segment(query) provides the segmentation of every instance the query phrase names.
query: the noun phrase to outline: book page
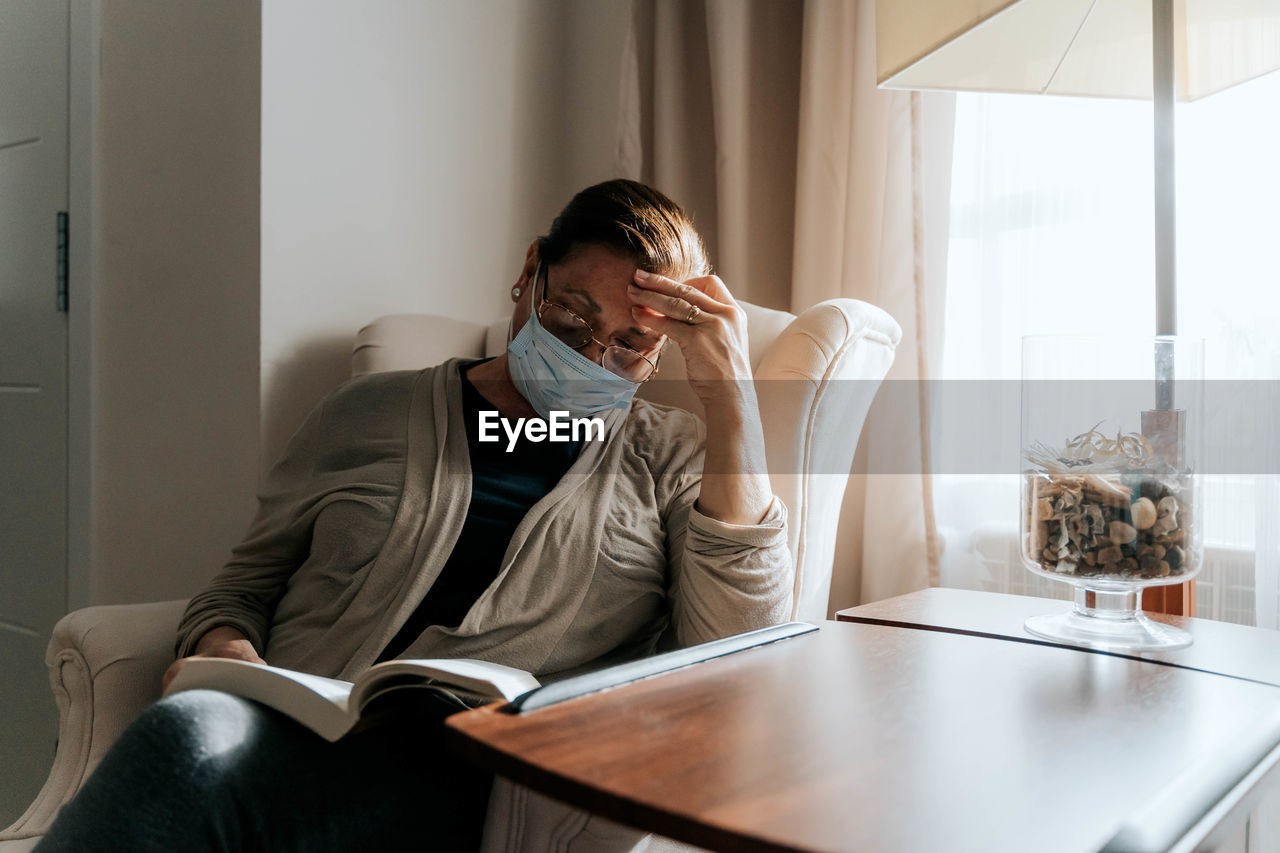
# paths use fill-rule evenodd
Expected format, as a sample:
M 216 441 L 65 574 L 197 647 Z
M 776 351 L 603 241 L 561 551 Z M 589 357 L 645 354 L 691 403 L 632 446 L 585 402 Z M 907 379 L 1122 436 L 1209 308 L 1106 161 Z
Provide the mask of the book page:
M 383 681 L 391 679 L 402 684 L 405 676 L 419 676 L 426 683 L 437 682 L 445 686 L 455 687 L 478 696 L 509 701 L 540 686 L 538 681 L 528 672 L 499 664 L 471 659 L 409 659 L 388 661 L 376 665 L 359 677 L 352 691 L 351 701 L 358 707 L 362 706 L 370 696 L 380 692 Z
M 337 740 L 354 725 L 355 717 L 348 709 L 352 686 L 347 682 L 234 659 L 195 657 L 188 660 L 165 692 L 166 696 L 183 690 L 212 689 L 260 702 L 289 716 L 331 741 Z

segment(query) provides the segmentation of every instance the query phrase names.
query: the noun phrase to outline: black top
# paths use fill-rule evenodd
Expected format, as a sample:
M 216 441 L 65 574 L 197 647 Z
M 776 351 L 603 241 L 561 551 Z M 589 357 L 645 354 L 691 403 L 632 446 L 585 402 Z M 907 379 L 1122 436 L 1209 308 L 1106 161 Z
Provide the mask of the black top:
M 472 479 L 471 497 L 464 523 L 453 551 L 421 603 L 379 657 L 379 662 L 397 657 L 431 624 L 455 628 L 500 572 L 505 552 L 518 524 L 534 504 L 551 491 L 575 461 L 582 442 L 520 441 L 507 453 L 508 438 L 501 428 L 499 442 L 479 442 L 479 411 L 495 409 L 482 396 L 467 377 L 466 372 L 484 361 L 459 367 L 462 384 L 462 404 L 467 433 Z

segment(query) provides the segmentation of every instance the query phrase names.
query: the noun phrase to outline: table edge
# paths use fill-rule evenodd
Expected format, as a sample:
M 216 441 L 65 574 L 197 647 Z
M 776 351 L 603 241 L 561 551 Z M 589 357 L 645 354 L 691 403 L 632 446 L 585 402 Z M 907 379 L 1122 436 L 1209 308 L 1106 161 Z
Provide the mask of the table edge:
M 927 631 L 1057 648 L 1092 654 L 1103 655 L 1212 675 L 1264 686 L 1280 688 L 1280 680 L 1270 680 L 1225 672 L 1187 664 L 1177 661 L 1146 656 L 1141 653 L 1131 653 L 1059 642 L 1027 634 L 1023 636 L 991 632 L 973 628 L 931 624 L 887 617 L 856 614 L 858 607 L 846 608 L 836 612 L 834 621 L 844 623 L 859 623 L 906 629 Z M 1070 602 L 1045 598 L 1047 602 L 1064 604 L 1070 607 Z
M 635 829 L 712 850 L 731 850 L 749 853 L 814 853 L 811 849 L 760 838 L 665 810 L 624 795 L 601 789 L 545 768 L 473 738 L 457 724 L 463 719 L 473 720 L 482 715 L 501 713 L 499 705 L 491 705 L 454 715 L 445 721 L 445 745 L 463 758 L 538 793 Z

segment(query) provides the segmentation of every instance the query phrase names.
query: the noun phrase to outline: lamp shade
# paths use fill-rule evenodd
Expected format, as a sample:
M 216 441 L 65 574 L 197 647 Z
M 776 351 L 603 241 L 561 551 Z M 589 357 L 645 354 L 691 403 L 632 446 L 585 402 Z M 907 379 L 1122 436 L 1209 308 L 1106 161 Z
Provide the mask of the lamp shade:
M 877 81 L 885 88 L 1055 94 L 1149 99 L 1152 95 L 1152 0 L 877 0 Z M 1184 101 L 1194 100 L 1280 68 L 1280 0 L 1174 0 L 1175 97 Z

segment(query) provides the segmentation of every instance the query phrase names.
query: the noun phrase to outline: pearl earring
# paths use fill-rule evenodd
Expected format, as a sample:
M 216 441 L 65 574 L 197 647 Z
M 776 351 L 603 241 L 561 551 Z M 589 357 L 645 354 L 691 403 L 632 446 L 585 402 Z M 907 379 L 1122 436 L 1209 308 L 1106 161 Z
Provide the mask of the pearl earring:
M 518 299 L 522 292 L 521 288 L 517 285 L 511 289 L 512 297 Z

